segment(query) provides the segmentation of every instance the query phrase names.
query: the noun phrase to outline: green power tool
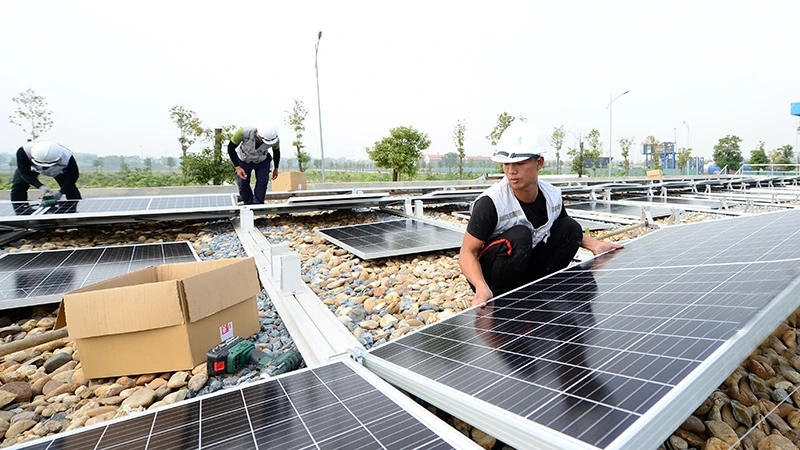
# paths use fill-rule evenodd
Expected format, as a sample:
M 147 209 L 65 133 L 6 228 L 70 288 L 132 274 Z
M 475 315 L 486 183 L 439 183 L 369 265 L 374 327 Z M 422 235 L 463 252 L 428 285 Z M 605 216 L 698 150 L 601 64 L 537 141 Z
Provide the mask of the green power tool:
M 250 362 L 258 365 L 262 372 L 269 366 L 276 367 L 272 371 L 274 375 L 291 371 L 299 367 L 302 362 L 302 357 L 297 350 L 289 351 L 274 359 L 256 348 L 253 343 L 237 336 L 232 336 L 207 352 L 207 374 L 211 376 L 237 372 Z
M 43 197 L 41 201 L 41 207 L 50 207 L 55 205 L 56 204 L 56 200 L 53 194 L 48 194 L 44 196 Z

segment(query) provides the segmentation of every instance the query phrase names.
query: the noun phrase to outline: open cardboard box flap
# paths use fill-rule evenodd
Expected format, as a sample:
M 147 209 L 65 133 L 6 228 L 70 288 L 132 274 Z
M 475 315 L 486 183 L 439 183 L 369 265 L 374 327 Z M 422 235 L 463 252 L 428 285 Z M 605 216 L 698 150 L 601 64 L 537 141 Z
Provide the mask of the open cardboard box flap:
M 69 336 L 75 339 L 148 330 L 195 322 L 257 295 L 262 289 L 253 258 L 236 258 L 162 265 L 157 267 L 151 266 L 71 291 L 64 295 L 56 321 L 55 330 L 69 325 Z
M 234 305 L 260 293 L 262 289 L 255 264 L 253 258 L 238 258 L 206 261 L 206 265 L 201 267 L 194 263 L 183 263 L 158 266 L 159 279 L 174 279 L 181 280 L 183 294 L 186 301 L 186 318 L 189 323 L 195 322 Z M 213 270 L 212 276 L 205 272 Z

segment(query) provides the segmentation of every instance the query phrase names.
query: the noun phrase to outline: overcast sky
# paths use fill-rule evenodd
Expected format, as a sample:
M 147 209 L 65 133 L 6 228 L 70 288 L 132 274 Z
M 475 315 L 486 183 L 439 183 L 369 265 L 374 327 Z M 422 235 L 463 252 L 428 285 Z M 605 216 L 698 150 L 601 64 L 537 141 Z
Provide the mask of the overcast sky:
M 78 152 L 154 156 L 179 156 L 178 134 L 168 115 L 175 104 L 195 111 L 206 125 L 254 125 L 266 119 L 280 122 L 280 137 L 287 145 L 295 136 L 282 121 L 294 98 L 302 99 L 309 111 L 304 142 L 313 158 L 320 156 L 314 53 L 318 30 L 323 32 L 319 53 L 319 72 L 325 157 L 367 158 L 364 150 L 396 126 L 409 125 L 429 134 L 432 154 L 453 151 L 452 130 L 459 118 L 467 121 L 466 154 L 491 155 L 491 147 L 486 139 L 501 111 L 523 116 L 549 133 L 558 124 L 570 130 L 600 130 L 606 156 L 609 134 L 609 96 L 631 91 L 613 103 L 613 155 L 619 159 L 619 137 L 634 137 L 638 145 L 649 134 L 664 142 L 677 139 L 679 148 L 690 144 L 696 155 L 710 157 L 717 139 L 729 133 L 741 136 L 745 158 L 761 139 L 769 149 L 795 143 L 797 118 L 789 115 L 790 102 L 800 102 L 800 0 L 780 0 L 564 1 L 318 1 L 187 2 L 170 0 L 129 2 L 8 0 L 0 17 L 0 144 L 0 152 L 12 152 L 25 141 L 25 134 L 6 119 L 16 109 L 11 97 L 28 88 L 47 98 L 55 126 L 45 135 Z

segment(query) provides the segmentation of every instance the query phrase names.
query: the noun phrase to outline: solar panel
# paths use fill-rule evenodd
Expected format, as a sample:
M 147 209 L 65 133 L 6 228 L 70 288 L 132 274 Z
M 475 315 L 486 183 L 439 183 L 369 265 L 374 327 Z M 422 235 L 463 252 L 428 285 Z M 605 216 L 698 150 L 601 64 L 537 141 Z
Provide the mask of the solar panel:
M 331 195 L 309 196 L 301 196 L 288 198 L 286 202 L 290 204 L 313 203 L 333 204 L 344 203 L 351 203 L 370 202 L 388 196 L 389 192 L 371 192 L 367 193 Z
M 273 448 L 280 449 L 440 449 L 476 447 L 460 434 L 440 436 L 343 362 L 334 362 L 320 367 L 293 372 L 287 375 L 193 399 L 182 404 L 171 406 L 25 444 L 17 448 L 57 450 L 68 449 L 231 449 Z
M 148 209 L 149 210 L 182 209 L 213 208 L 230 206 L 234 205 L 232 196 L 228 195 L 203 195 L 201 196 L 173 196 L 153 197 Z
M 156 196 L 152 197 L 125 197 L 103 198 L 89 198 L 78 200 L 66 200 L 58 202 L 53 206 L 43 210 L 42 215 L 115 213 L 137 213 L 151 211 L 176 210 L 216 209 L 236 206 L 231 194 L 216 194 L 211 195 Z M 38 210 L 38 202 L 33 206 L 26 202 L 15 203 L 7 202 L 0 205 L 0 216 L 28 215 Z M 15 208 L 23 212 L 15 214 Z
M 30 215 L 37 211 L 36 207 L 32 206 L 27 202 L 4 202 L 0 204 L 0 216 Z
M 635 217 L 640 217 L 642 213 L 642 207 L 599 201 L 591 201 L 589 202 L 583 202 L 568 204 L 564 206 L 569 210 L 573 210 L 597 212 L 609 214 L 614 214 Z M 652 218 L 666 217 L 670 215 L 669 209 L 661 207 L 651 207 L 650 210 Z
M 717 201 L 697 199 L 693 199 L 676 197 L 662 197 L 656 196 L 651 199 L 644 197 L 640 197 L 625 199 L 625 201 L 629 201 L 645 203 L 658 204 L 668 207 L 676 205 L 685 205 L 699 208 L 714 209 L 719 209 L 723 206 L 721 201 Z
M 452 413 L 513 446 L 541 444 L 543 448 L 581 448 L 626 449 L 656 448 L 798 304 L 800 285 L 800 231 L 794 226 L 800 219 L 800 210 L 670 227 L 654 232 L 628 244 L 623 250 L 592 259 L 494 299 L 486 309 L 472 309 L 370 351 L 362 357 L 366 366 L 391 382 L 447 410 L 456 402 L 445 395 L 471 396 L 473 411 L 461 409 Z M 480 423 L 489 413 L 499 423 Z M 508 433 L 508 424 L 514 424 L 514 433 Z
M 3 254 L 0 258 L 0 309 L 58 302 L 61 295 L 72 290 L 147 266 L 190 261 L 195 261 L 199 259 L 189 242 L 147 244 L 14 253 Z
M 347 250 L 363 259 L 371 259 L 455 248 L 459 248 L 463 239 L 463 233 L 433 224 L 408 218 L 374 223 L 319 229 L 317 233 L 333 243 Z
M 149 198 L 130 198 L 120 197 L 118 198 L 90 198 L 79 200 L 67 200 L 59 202 L 48 210 L 47 214 L 95 213 L 104 212 L 116 212 L 139 211 L 146 210 L 150 200 Z

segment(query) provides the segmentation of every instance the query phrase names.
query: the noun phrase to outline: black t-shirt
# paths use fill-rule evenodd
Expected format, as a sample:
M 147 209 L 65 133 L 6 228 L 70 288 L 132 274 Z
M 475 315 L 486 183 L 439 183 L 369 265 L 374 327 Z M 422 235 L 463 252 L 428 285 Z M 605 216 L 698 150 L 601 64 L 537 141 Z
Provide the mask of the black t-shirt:
M 481 241 L 487 241 L 491 236 L 497 224 L 498 220 L 497 211 L 492 200 L 489 196 L 484 196 L 475 201 L 467 227 L 467 231 L 476 238 Z M 536 228 L 540 227 L 546 223 L 548 218 L 545 196 L 541 192 L 532 203 L 527 203 L 517 200 L 529 222 Z M 567 216 L 566 208 L 563 205 L 559 218 Z

